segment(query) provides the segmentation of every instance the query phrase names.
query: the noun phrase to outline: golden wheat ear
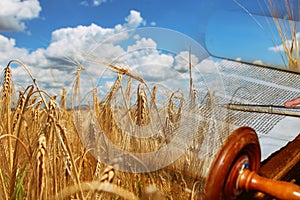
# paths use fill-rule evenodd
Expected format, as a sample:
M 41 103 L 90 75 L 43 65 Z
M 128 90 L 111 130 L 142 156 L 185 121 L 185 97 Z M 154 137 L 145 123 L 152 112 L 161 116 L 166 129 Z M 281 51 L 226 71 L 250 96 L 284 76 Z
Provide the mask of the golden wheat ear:
M 64 87 L 62 90 L 62 94 L 61 98 L 60 103 L 61 108 L 65 111 L 67 110 L 66 99 L 67 99 L 66 94 L 66 90 Z
M 41 134 L 38 139 L 38 144 L 36 157 L 37 163 L 36 169 L 37 173 L 36 184 L 37 182 L 37 195 L 38 199 L 43 199 L 46 189 L 46 178 L 47 180 L 46 171 L 46 166 L 47 168 L 46 161 L 46 138 L 44 134 Z
M 12 88 L 10 87 L 12 87 L 11 83 L 12 79 L 12 75 L 11 71 L 10 66 L 6 66 L 8 67 L 4 68 L 4 79 L 2 91 L 2 98 L 4 98 L 8 97 L 11 93 Z
M 283 6 L 279 3 L 275 1 L 269 0 L 265 0 L 270 13 L 277 30 L 277 34 L 279 35 L 281 44 L 283 49 L 283 54 L 281 51 L 281 56 L 283 61 L 287 66 L 289 70 L 296 71 L 300 71 L 300 64 L 299 39 L 297 36 L 297 29 L 299 29 L 298 22 L 300 20 L 295 18 L 296 16 L 294 12 L 294 0 L 291 4 L 288 0 L 281 1 L 285 4 Z M 288 20 L 283 20 L 280 15 L 283 15 L 284 13 Z M 295 6 L 300 6 L 298 0 Z M 277 45 L 279 44 L 274 44 Z
M 136 118 L 136 123 L 138 126 L 142 126 L 147 125 L 149 124 L 151 119 L 150 118 L 150 111 L 149 109 L 147 96 L 145 91 L 143 83 L 141 86 L 141 83 L 138 87 L 137 94 L 137 101 Z
M 115 171 L 113 167 L 109 166 L 107 166 L 104 170 L 100 179 L 100 182 L 105 182 L 112 183 L 113 180 L 115 176 Z

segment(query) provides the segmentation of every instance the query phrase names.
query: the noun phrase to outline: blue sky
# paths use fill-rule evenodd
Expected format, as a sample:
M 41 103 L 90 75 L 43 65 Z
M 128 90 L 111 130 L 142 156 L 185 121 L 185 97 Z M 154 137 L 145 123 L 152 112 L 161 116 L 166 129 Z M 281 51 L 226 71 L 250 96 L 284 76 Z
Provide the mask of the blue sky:
M 96 5 L 91 0 L 87 1 L 77 0 L 50 0 L 52 1 L 43 0 L 39 2 L 41 9 L 39 15 L 31 20 L 25 20 L 26 26 L 25 31 L 19 32 L 2 32 L 3 35 L 17 37 L 17 46 L 23 46 L 31 48 L 45 47 L 49 44 L 51 37 L 51 33 L 55 30 L 67 27 L 75 27 L 79 25 L 89 26 L 92 22 L 102 27 L 113 27 L 117 24 L 122 23 L 131 10 L 135 10 L 141 13 L 141 15 L 146 23 L 146 26 L 151 26 L 151 24 L 160 27 L 168 28 L 180 31 L 197 39 L 197 38 L 202 39 L 201 30 L 207 19 L 206 15 L 210 15 L 210 10 L 219 9 L 217 3 L 208 3 L 208 9 L 204 9 L 207 3 L 200 1 L 178 1 L 166 0 L 162 1 L 156 0 L 146 0 L 142 1 L 136 0 L 128 0 L 124 1 L 118 0 L 108 0 Z M 93 1 L 97 3 L 102 1 Z M 199 10 L 195 8 L 200 6 Z
M 18 47 L 25 47 L 31 50 L 41 47 L 45 48 L 49 45 L 51 38 L 51 33 L 58 29 L 68 27 L 75 27 L 79 25 L 89 26 L 92 22 L 102 27 L 111 27 L 123 22 L 125 17 L 129 14 L 130 10 L 135 10 L 141 13 L 145 23 L 144 26 L 149 26 L 153 25 L 160 27 L 168 28 L 179 31 L 201 42 L 203 41 L 203 33 L 210 18 L 216 13 L 223 11 L 244 11 L 232 0 L 213 0 L 209 1 L 197 0 L 180 1 L 168 0 L 161 1 L 157 0 L 124 0 L 126 1 L 116 0 L 53 0 L 49 1 L 45 0 L 26 0 L 38 3 L 40 12 L 36 15 L 29 19 L 22 20 L 26 26 L 24 30 L 19 30 L 15 27 L 8 31 L 1 29 L 0 33 L 8 37 L 12 37 L 16 39 L 16 43 Z M 252 3 L 247 2 L 242 5 L 246 7 L 254 13 L 260 12 L 256 1 Z M 3 0 L 4 2 L 13 0 Z
M 166 28 L 175 32 L 170 33 L 175 37 L 169 37 L 164 34 L 160 35 L 164 50 L 175 51 L 176 37 L 185 40 L 181 34 L 191 38 L 193 42 L 203 46 L 204 50 L 208 50 L 212 55 L 251 62 L 261 62 L 266 63 L 270 60 L 278 60 L 278 53 L 269 49 L 277 45 L 272 43 L 272 36 L 268 35 L 268 30 L 262 30 L 255 20 L 259 18 L 264 21 L 264 17 L 251 17 L 247 11 L 254 15 L 267 15 L 264 9 L 265 4 L 260 1 L 210 0 L 188 0 L 184 1 L 164 0 L 96 0 L 1 0 L 0 21 L 0 65 L 4 66 L 12 59 L 18 59 L 30 66 L 35 75 L 45 87 L 59 88 L 71 82 L 75 69 L 66 67 L 66 57 L 74 63 L 83 63 L 93 50 L 97 57 L 105 58 L 113 56 L 122 55 L 134 47 L 156 47 L 160 45 L 157 41 L 153 41 L 150 36 L 135 38 L 136 43 L 126 50 L 118 45 L 115 40 L 108 44 L 99 47 L 99 43 L 108 40 L 110 36 L 117 34 L 118 41 L 123 43 L 128 39 L 128 35 L 118 35 L 120 32 L 149 27 L 156 28 Z M 155 51 L 157 58 L 152 55 L 151 59 L 162 65 L 174 66 L 184 62 L 177 57 L 171 57 Z M 22 69 L 16 68 L 14 73 L 20 82 L 28 80 Z M 133 62 L 135 63 L 149 61 L 150 56 L 148 55 Z M 186 55 L 189 44 L 180 52 L 174 52 L 180 55 Z M 94 75 L 100 68 L 90 67 L 88 71 Z M 159 74 L 159 68 L 150 70 Z M 61 84 L 58 77 L 65 77 Z M 276 59 L 270 57 L 276 55 Z M 199 62 L 199 58 L 194 58 Z

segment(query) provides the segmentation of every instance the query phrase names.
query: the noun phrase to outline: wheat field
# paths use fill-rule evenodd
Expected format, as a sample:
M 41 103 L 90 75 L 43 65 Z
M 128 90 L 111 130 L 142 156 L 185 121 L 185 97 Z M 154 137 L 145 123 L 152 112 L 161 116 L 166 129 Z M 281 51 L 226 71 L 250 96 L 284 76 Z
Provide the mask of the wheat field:
M 133 173 L 121 171 L 112 165 L 108 165 L 95 157 L 83 143 L 79 135 L 74 118 L 74 110 L 68 108 L 67 103 L 66 89 L 62 87 L 60 97 L 50 95 L 39 87 L 38 83 L 24 63 L 13 59 L 3 70 L 3 77 L 0 104 L 1 113 L 0 130 L 0 159 L 0 194 L 3 199 L 200 199 L 205 179 L 201 174 L 203 169 L 207 170 L 206 163 L 211 163 L 211 159 L 200 163 L 197 159 L 197 147 L 191 148 L 185 155 L 169 166 L 151 172 L 141 173 Z M 94 99 L 92 109 L 102 130 L 110 139 L 127 151 L 143 152 L 148 151 L 155 151 L 172 138 L 172 131 L 176 130 L 181 117 L 182 103 L 175 105 L 172 99 L 180 99 L 180 91 L 173 91 L 165 108 L 167 115 L 161 136 L 150 139 L 135 139 L 119 128 L 110 105 L 115 97 L 115 93 L 123 77 L 127 77 L 128 82 L 125 94 L 129 95 L 131 79 L 139 81 L 136 107 L 127 110 L 129 121 L 137 126 L 143 127 L 151 122 L 149 109 L 160 110 L 156 105 L 156 87 L 150 90 L 141 77 L 137 77 L 131 73 L 115 67 L 117 79 L 104 99 L 98 99 L 97 88 L 93 90 Z M 14 87 L 13 70 L 10 66 L 12 62 L 22 66 L 28 72 L 33 84 L 24 87 L 22 91 L 16 91 Z M 197 134 L 195 144 L 201 144 L 205 125 L 202 121 L 197 128 Z M 78 83 L 80 76 L 80 71 L 77 72 L 73 89 L 78 96 Z M 147 96 L 148 88 L 152 95 Z

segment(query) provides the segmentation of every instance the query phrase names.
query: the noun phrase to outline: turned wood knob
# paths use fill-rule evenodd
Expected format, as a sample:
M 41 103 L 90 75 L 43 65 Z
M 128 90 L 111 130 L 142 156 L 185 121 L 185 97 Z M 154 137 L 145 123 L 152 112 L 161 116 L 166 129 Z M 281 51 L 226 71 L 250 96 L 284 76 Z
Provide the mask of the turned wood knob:
M 243 191 L 250 191 L 250 190 L 262 192 L 278 199 L 293 200 L 297 199 L 300 200 L 300 186 L 288 182 L 278 181 L 262 177 L 257 174 L 260 164 L 260 148 L 257 135 L 254 130 L 249 127 L 240 127 L 240 128 L 231 133 L 224 143 L 222 147 L 217 154 L 212 164 L 206 181 L 202 198 L 204 200 L 220 200 L 235 199 Z
M 248 191 L 251 190 L 259 191 L 265 193 L 278 199 L 287 199 L 291 200 L 296 199 L 300 199 L 300 186 L 288 182 L 278 181 L 274 180 L 265 178 L 260 176 L 255 172 L 248 169 L 244 169 L 244 171 L 243 169 L 238 177 L 237 182 L 237 184 L 239 189 Z
M 222 147 L 217 154 L 210 168 L 206 181 L 202 198 L 204 200 L 214 200 L 235 199 L 238 194 L 242 191 L 237 188 L 237 179 L 241 170 L 248 167 L 252 171 L 258 171 L 260 164 L 260 148 L 258 139 L 257 135 L 254 130 L 249 127 L 241 127 L 229 135 L 225 141 Z

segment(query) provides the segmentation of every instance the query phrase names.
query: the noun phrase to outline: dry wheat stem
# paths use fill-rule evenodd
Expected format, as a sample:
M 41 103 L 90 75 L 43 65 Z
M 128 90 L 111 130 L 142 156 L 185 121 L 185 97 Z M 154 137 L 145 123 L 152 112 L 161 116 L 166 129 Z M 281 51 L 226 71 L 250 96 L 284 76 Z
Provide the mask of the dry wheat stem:
M 195 192 L 196 190 L 195 189 L 197 184 L 201 184 L 201 181 L 197 180 L 199 181 L 196 181 L 193 185 L 191 197 L 191 200 L 195 199 Z
M 10 64 L 14 62 L 19 64 L 23 67 L 30 77 L 35 85 L 38 91 L 41 91 L 38 85 L 38 83 L 36 79 L 35 79 L 30 71 L 26 65 L 22 62 L 18 60 L 11 60 L 10 62 L 9 60 L 8 66 L 10 66 Z M 38 92 L 41 98 L 47 109 L 48 109 L 47 106 L 46 101 L 44 97 L 41 92 Z
M 21 119 L 23 108 L 25 105 L 26 98 L 25 97 L 23 93 L 21 92 L 20 92 L 18 101 L 16 110 L 13 116 L 12 129 L 12 133 L 15 134 L 16 130 L 18 127 Z
M 79 192 L 80 190 L 85 191 L 100 191 L 107 192 L 112 194 L 117 195 L 125 199 L 132 200 L 138 200 L 139 198 L 137 197 L 132 193 L 116 185 L 110 183 L 104 182 L 106 183 L 99 183 L 98 181 L 95 181 L 91 182 L 85 182 L 81 183 L 81 186 L 77 185 L 71 186 L 64 189 L 58 194 L 55 197 L 55 199 L 62 199 L 66 198 L 75 193 Z
M 3 172 L 0 167 L 0 177 L 2 189 L 6 200 L 9 200 L 9 198 L 8 194 L 6 190 L 6 183 L 3 176 Z
M 168 110 L 168 116 L 170 120 L 173 124 L 175 124 L 180 121 L 181 117 L 182 108 L 184 103 L 184 99 L 183 94 L 181 90 L 176 90 L 178 91 L 173 92 L 170 97 L 169 99 Z M 179 102 L 179 106 L 180 107 L 176 108 L 175 107 L 173 99 L 177 99 L 181 102 Z
M 21 120 L 21 116 L 23 118 L 25 111 L 26 105 L 29 103 L 30 95 L 31 94 L 33 90 L 33 86 L 28 86 L 25 91 L 24 94 L 27 93 L 29 94 L 25 97 L 24 98 L 23 93 L 21 98 L 19 98 L 20 102 L 18 104 L 17 110 L 18 108 L 19 110 L 17 114 L 17 122 L 16 135 L 18 139 L 20 137 L 22 125 L 25 124 L 25 120 Z M 19 160 L 19 147 L 20 143 L 19 140 L 16 140 L 14 153 L 13 158 L 13 168 L 10 179 L 10 197 L 13 197 L 15 194 L 15 185 L 17 172 L 17 168 Z M 14 133 L 16 131 L 13 131 L 13 135 Z M 19 113 L 19 118 L 18 116 Z
M 106 102 L 109 102 L 110 103 L 116 94 L 117 91 L 121 84 L 122 79 L 122 75 L 120 74 L 118 74 L 118 76 L 116 80 L 108 93 Z
M 128 69 L 122 68 L 115 66 L 112 64 L 103 62 L 103 64 L 104 64 L 109 67 L 111 68 L 109 69 L 111 69 L 119 74 L 125 75 L 130 77 L 136 80 L 137 80 L 142 83 L 146 84 L 143 78 L 133 73 Z
M 113 167 L 111 166 L 107 166 L 104 170 L 101 177 L 100 178 L 100 182 L 105 182 L 112 183 L 113 180 L 115 176 L 115 171 Z
M 59 132 L 61 133 L 62 138 L 64 142 L 65 143 L 61 142 L 62 146 L 64 144 L 66 148 L 66 150 L 68 154 L 70 157 L 71 162 L 74 170 L 74 174 L 76 182 L 76 184 L 77 182 L 79 189 L 81 184 L 80 180 L 78 170 L 75 164 L 74 158 L 73 157 L 72 152 L 69 145 L 66 135 L 65 130 L 59 123 L 56 123 L 56 127 L 58 127 L 60 131 L 58 131 L 56 130 L 58 136 L 60 135 Z M 84 198 L 82 191 L 79 191 L 79 194 L 82 199 Z
M 46 195 L 44 195 L 46 191 L 45 189 L 46 185 L 46 163 L 46 138 L 44 134 L 41 134 L 39 137 L 38 142 L 38 146 L 37 150 L 38 150 L 36 157 L 37 163 L 37 197 L 40 199 L 45 199 L 46 197 Z
M 136 123 L 138 126 L 142 126 L 147 125 L 150 123 L 150 118 L 149 114 L 150 114 L 147 97 L 146 94 L 144 87 L 144 85 L 140 85 L 138 86 L 137 95 L 137 103 L 136 118 Z
M 300 62 L 299 47 L 297 35 L 297 22 L 294 21 L 296 21 L 295 16 L 293 12 L 293 3 L 289 3 L 289 1 L 288 0 L 284 0 L 284 6 L 285 10 L 284 11 L 287 16 L 289 25 L 287 26 L 285 23 L 286 21 L 279 19 L 278 13 L 279 15 L 279 13 L 284 10 L 278 10 L 279 8 L 278 4 L 276 8 L 276 3 L 270 0 L 265 0 L 267 1 L 267 5 L 269 9 L 276 27 L 278 33 L 280 37 L 281 43 L 288 62 L 288 65 L 289 69 L 298 71 L 300 66 Z M 282 56 L 283 62 L 286 59 Z M 292 41 L 289 44 L 288 41 Z M 290 35 L 287 34 L 289 33 Z
M 65 112 L 67 108 L 66 103 L 66 97 L 67 99 L 66 94 L 66 90 L 64 87 L 62 90 L 62 94 L 61 98 L 60 105 Z
M 150 107 L 157 105 L 156 104 L 156 97 L 158 86 L 156 85 L 154 86 L 153 87 L 151 95 L 151 100 Z
M 131 89 L 132 85 L 132 78 L 130 77 L 128 77 L 126 89 L 126 95 L 127 99 L 126 97 L 126 102 L 130 102 Z
M 23 164 L 21 154 L 12 156 L 13 162 L 13 169 L 25 168 L 25 180 L 22 184 L 24 195 L 24 199 L 51 199 L 51 197 L 58 199 L 68 198 L 69 199 L 89 199 L 93 197 L 107 198 L 110 192 L 113 198 L 138 199 L 138 196 L 143 198 L 143 188 L 145 184 L 156 183 L 159 188 L 164 187 L 167 192 L 170 199 L 174 193 L 172 191 L 174 184 L 172 181 L 172 176 L 165 172 L 168 176 L 163 182 L 163 186 L 156 178 L 161 172 L 157 172 L 145 174 L 133 174 L 116 171 L 116 163 L 111 167 L 103 166 L 98 159 L 96 164 L 92 163 L 97 161 L 93 159 L 89 160 L 91 156 L 89 150 L 85 149 L 81 146 L 80 139 L 77 134 L 72 112 L 61 112 L 56 101 L 56 97 L 52 97 L 43 90 L 30 86 L 24 91 L 20 91 L 19 103 L 16 107 L 15 115 L 16 121 L 14 124 L 15 135 L 9 134 L 0 136 L 0 141 L 6 140 L 7 138 L 16 139 L 19 147 L 14 151 L 21 153 L 24 148 L 27 156 Z M 118 104 L 126 102 L 125 108 L 129 111 L 136 110 L 136 114 L 130 114 L 134 118 L 139 118 L 139 125 L 146 125 L 150 119 L 149 112 L 151 108 L 157 109 L 156 102 L 156 96 L 157 86 L 155 86 L 151 92 L 142 78 L 129 71 L 117 68 L 113 70 L 118 72 L 118 77 L 114 85 L 105 97 L 103 101 L 99 104 L 98 99 L 97 89 L 94 89 L 94 111 L 98 119 L 102 130 L 101 134 L 105 134 L 117 144 L 132 153 L 137 147 L 132 144 L 137 143 L 148 152 L 159 146 L 160 143 L 156 137 L 143 141 L 139 141 L 131 135 L 121 129 L 114 115 L 113 104 L 115 100 Z M 12 174 L 0 168 L 0 179 L 3 192 L 0 190 L 7 200 L 17 192 L 17 187 L 7 189 L 6 174 Z M 180 98 L 180 94 L 175 94 L 171 99 L 173 100 L 172 111 L 173 119 L 177 118 L 181 108 L 181 101 L 185 100 Z M 133 81 L 139 81 L 137 93 L 137 102 L 134 109 L 130 106 L 131 85 Z M 186 188 L 191 188 L 186 180 L 181 176 L 176 176 L 180 183 Z M 76 78 L 78 82 L 74 84 L 75 94 L 79 94 L 79 87 L 80 69 Z M 128 78 L 127 86 L 125 91 L 123 91 L 122 82 L 122 78 L 125 74 Z M 147 165 L 132 154 L 127 156 L 137 161 L 147 169 Z M 60 104 L 63 110 L 66 107 L 62 105 L 66 98 L 63 90 Z M 16 177 L 10 184 L 18 184 L 19 173 L 14 173 Z M 168 121 L 168 125 L 170 133 L 174 129 L 174 125 Z M 156 195 L 156 193 L 161 197 L 159 190 L 156 190 L 148 196 Z M 119 98 L 116 93 L 122 91 L 123 99 Z M 6 131 L 5 124 L 0 127 L 0 131 Z M 151 101 L 149 106 L 147 94 L 151 95 Z M 27 169 L 27 159 L 30 163 L 31 167 Z M 100 150 L 105 149 L 105 144 L 99 147 Z M 83 182 L 83 180 L 96 180 L 92 182 Z M 146 195 L 151 192 L 145 190 L 144 193 Z M 79 140 L 80 145 L 77 146 L 76 140 Z M 130 142 L 133 149 L 125 145 L 130 144 Z M 70 176 L 67 175 L 66 170 L 70 172 Z M 6 116 L 10 109 L 3 114 Z M 103 173 L 99 177 L 99 171 Z M 184 193 L 190 192 L 184 189 Z M 5 97 L 10 98 L 11 94 Z M 44 108 L 40 105 L 44 103 Z M 88 165 L 93 166 L 88 169 Z M 113 185 L 114 181 L 118 185 Z M 27 183 L 27 189 L 24 187 Z M 67 160 L 67 164 L 63 162 Z M 76 184 L 71 186 L 68 184 Z M 4 106 L 3 101 L 1 105 Z
M 11 70 L 9 66 L 7 66 L 4 70 L 4 79 L 2 91 L 2 98 L 6 98 L 10 96 L 11 94 L 11 90 L 12 90 L 11 86 L 12 76 Z
M 21 139 L 14 135 L 9 134 L 5 134 L 0 136 L 0 140 L 4 139 L 4 138 L 8 137 L 12 138 L 16 140 L 20 143 L 24 150 L 28 158 L 29 162 L 33 168 L 32 161 L 32 157 L 28 149 L 27 150 L 27 146 Z
M 83 170 L 83 163 L 86 159 L 87 154 L 89 153 L 90 149 L 84 149 L 84 151 L 82 155 L 80 156 L 79 156 L 78 160 L 79 158 L 79 162 L 78 175 L 80 178 L 81 173 Z M 76 160 L 77 160 L 76 158 L 75 162 L 76 164 Z
M 4 81 L 2 93 L 2 99 L 4 99 L 5 103 L 4 107 L 6 108 L 5 113 L 6 111 L 6 127 L 7 127 L 6 131 L 9 135 L 12 133 L 11 128 L 11 105 L 10 107 L 11 101 L 11 96 L 12 84 L 11 86 L 12 78 L 12 74 L 9 65 L 4 69 Z M 12 138 L 8 137 L 8 142 L 9 160 L 9 165 L 10 173 L 12 173 L 13 165 L 13 151 L 12 146 L 11 139 Z
M 125 94 L 124 94 L 123 87 L 120 87 L 121 92 L 122 94 L 123 100 L 126 110 L 127 110 L 126 115 L 129 114 L 129 117 L 131 126 L 133 125 L 133 121 L 131 116 L 130 103 L 130 99 L 127 99 L 131 97 L 127 95 L 129 94 Z M 125 92 L 127 93 L 129 91 Z M 126 95 L 128 96 L 126 97 L 125 95 Z M 126 90 L 128 89 L 127 87 Z

